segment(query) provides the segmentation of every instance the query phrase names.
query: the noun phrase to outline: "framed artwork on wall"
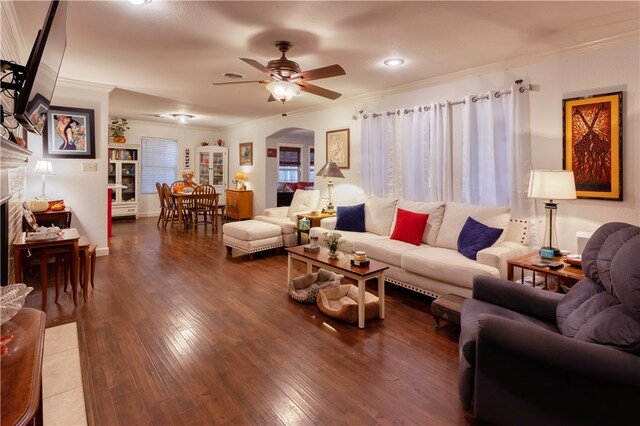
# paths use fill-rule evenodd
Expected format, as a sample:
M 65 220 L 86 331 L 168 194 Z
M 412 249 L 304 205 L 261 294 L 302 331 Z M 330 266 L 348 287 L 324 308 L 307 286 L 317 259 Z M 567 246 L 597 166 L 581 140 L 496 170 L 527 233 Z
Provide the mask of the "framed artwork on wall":
M 245 165 L 252 166 L 253 164 L 253 153 L 252 142 L 245 143 L 241 143 L 239 146 L 239 163 L 241 167 Z
M 79 108 L 53 106 L 48 110 L 43 129 L 43 158 L 92 159 L 96 159 L 95 144 L 94 115 L 94 110 Z
M 333 162 L 337 164 L 339 168 L 350 169 L 350 129 L 339 129 L 341 130 L 327 131 L 326 134 L 326 154 L 327 162 Z
M 277 157 L 277 149 L 272 148 L 268 148 L 267 151 L 267 157 L 273 157 L 273 158 Z
M 622 121 L 622 92 L 609 93 L 568 99 L 563 99 L 563 162 L 565 170 L 573 170 L 575 179 L 577 198 L 599 199 L 623 201 L 623 173 L 622 140 L 623 132 Z

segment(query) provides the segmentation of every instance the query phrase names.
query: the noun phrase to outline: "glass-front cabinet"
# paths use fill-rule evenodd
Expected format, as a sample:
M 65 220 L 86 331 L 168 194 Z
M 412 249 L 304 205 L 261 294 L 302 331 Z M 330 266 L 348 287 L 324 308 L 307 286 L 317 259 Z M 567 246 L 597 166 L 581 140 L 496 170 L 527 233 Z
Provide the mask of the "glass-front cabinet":
M 196 156 L 197 160 L 196 167 L 196 177 L 198 184 L 203 185 L 207 184 L 214 186 L 219 197 L 219 205 L 226 205 L 225 192 L 227 188 L 228 176 L 228 151 L 226 147 L 210 146 L 202 146 L 196 148 Z
M 111 203 L 112 217 L 131 216 L 138 217 L 138 209 L 140 178 L 139 145 L 135 145 L 109 144 L 109 162 L 108 183 L 112 189 L 111 194 Z

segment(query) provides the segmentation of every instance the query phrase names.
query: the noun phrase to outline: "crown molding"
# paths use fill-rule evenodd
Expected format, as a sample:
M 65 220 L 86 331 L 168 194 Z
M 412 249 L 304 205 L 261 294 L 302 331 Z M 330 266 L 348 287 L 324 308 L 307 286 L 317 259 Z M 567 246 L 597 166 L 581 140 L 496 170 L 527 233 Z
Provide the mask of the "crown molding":
M 115 89 L 116 86 L 107 84 L 88 82 L 79 80 L 64 78 L 57 78 L 57 84 L 61 84 L 68 87 L 75 87 L 80 88 L 97 90 L 106 92 L 110 92 Z
M 3 1 L 0 3 L 2 15 L 1 36 L 2 34 L 2 55 L 4 60 L 12 60 L 22 65 L 26 63 L 29 54 L 29 50 L 26 45 L 13 2 Z

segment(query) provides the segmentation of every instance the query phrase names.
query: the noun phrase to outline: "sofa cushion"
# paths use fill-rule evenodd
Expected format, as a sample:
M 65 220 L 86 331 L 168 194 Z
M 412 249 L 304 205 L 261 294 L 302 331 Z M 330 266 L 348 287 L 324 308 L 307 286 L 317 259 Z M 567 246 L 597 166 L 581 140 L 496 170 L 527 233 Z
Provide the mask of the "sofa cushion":
M 531 228 L 530 221 L 526 219 L 517 219 L 511 218 L 503 241 L 511 241 L 528 246 L 530 244 L 531 236 Z
M 616 295 L 626 309 L 635 315 L 636 319 L 640 321 L 640 235 L 636 235 L 630 239 L 619 249 L 611 263 L 611 269 L 610 273 L 613 286 Z
M 452 202 L 447 202 L 445 208 L 442 225 L 438 233 L 436 247 L 446 248 L 457 250 L 457 245 L 458 237 L 468 217 L 472 217 L 477 221 L 491 227 L 498 228 L 505 230 L 508 226 L 510 218 L 510 210 L 506 207 L 493 207 L 481 206 Z M 496 242 L 499 243 L 504 239 L 505 232 L 503 232 Z
M 396 215 L 396 219 L 390 239 L 397 240 L 419 246 L 421 242 L 426 226 L 429 215 L 414 212 L 398 208 Z
M 562 331 L 565 322 L 568 316 L 587 300 L 597 294 L 604 291 L 604 287 L 588 278 L 584 278 L 572 287 L 571 291 L 564 296 L 560 301 L 556 309 L 556 321 L 558 329 Z
M 394 266 L 401 267 L 401 259 L 403 254 L 408 251 L 416 248 L 415 245 L 401 241 L 393 240 L 387 237 L 374 238 L 359 240 L 355 245 L 355 249 L 359 251 L 365 251 L 368 257 Z
M 397 198 L 386 198 L 372 197 L 365 200 L 365 223 L 366 231 L 374 233 L 383 236 L 389 236 L 392 222 L 395 214 L 397 202 Z
M 294 223 L 297 223 L 297 214 L 311 211 L 317 209 L 320 199 L 320 190 L 301 190 L 299 189 L 295 191 L 290 207 L 289 205 L 288 215 Z
M 568 337 L 574 337 L 587 322 L 604 310 L 612 306 L 620 305 L 620 302 L 613 296 L 607 292 L 603 291 L 589 298 L 578 306 L 574 311 L 569 314 L 564 322 L 561 330 L 562 334 Z
M 342 243 L 340 246 L 340 251 L 347 253 L 352 253 L 361 248 L 357 248 L 360 241 L 370 241 L 375 240 L 380 242 L 377 244 L 381 244 L 385 241 L 388 241 L 388 237 L 379 236 L 379 235 L 367 232 L 338 231 L 342 235 L 341 239 Z M 310 229 L 309 237 L 318 237 L 320 243 L 326 246 L 322 241 L 323 241 L 322 237 L 324 233 L 329 232 L 331 230 L 318 227 L 314 227 Z
M 366 231 L 365 226 L 365 204 L 358 204 L 353 206 L 337 206 L 337 220 L 335 229 L 343 231 L 364 232 Z
M 445 203 L 441 202 L 418 202 L 406 200 L 401 198 L 397 204 L 397 208 L 407 210 L 418 213 L 429 214 L 427 225 L 422 238 L 422 242 L 435 247 L 436 246 L 437 236 L 441 226 L 445 209 Z M 397 212 L 393 222 L 392 221 L 391 229 L 395 229 L 395 224 Z
M 458 237 L 458 251 L 466 257 L 472 260 L 477 260 L 477 252 L 486 248 L 490 247 L 495 243 L 502 233 L 503 229 L 489 227 L 469 217 L 465 223 Z
M 466 288 L 471 288 L 472 284 L 473 276 L 478 274 L 497 277 L 501 276 L 496 268 L 478 263 L 465 257 L 455 250 L 427 246 L 423 246 L 404 252 L 401 259 L 401 267 L 406 270 L 413 273 L 460 286 Z

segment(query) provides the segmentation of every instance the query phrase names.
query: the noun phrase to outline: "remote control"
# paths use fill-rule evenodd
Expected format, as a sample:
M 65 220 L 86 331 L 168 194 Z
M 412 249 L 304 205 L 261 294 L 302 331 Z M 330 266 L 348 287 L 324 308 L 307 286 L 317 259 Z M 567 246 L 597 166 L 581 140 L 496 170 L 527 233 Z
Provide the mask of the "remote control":
M 563 263 L 559 262 L 552 262 L 554 263 L 549 263 L 548 266 L 551 270 L 556 270 L 561 268 L 565 265 Z

